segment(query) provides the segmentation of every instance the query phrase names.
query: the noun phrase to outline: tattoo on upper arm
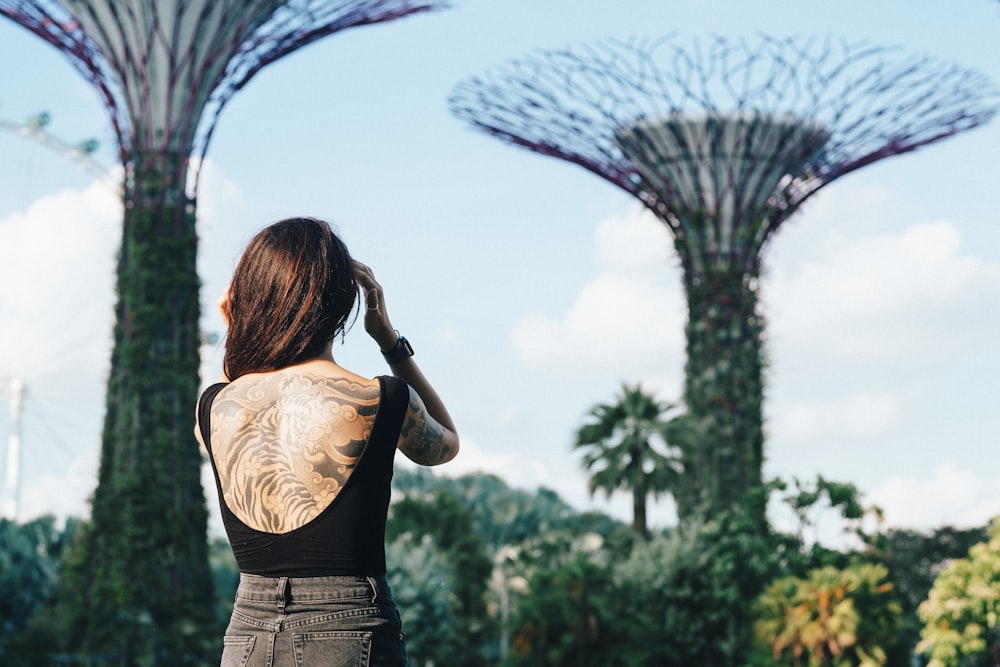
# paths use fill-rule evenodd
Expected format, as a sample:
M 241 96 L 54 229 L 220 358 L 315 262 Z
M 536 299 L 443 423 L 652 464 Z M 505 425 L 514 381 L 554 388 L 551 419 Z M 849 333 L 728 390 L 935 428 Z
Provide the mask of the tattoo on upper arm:
M 401 429 L 401 442 L 404 453 L 415 462 L 426 465 L 432 465 L 443 462 L 449 459 L 451 452 L 451 448 L 445 439 L 446 429 L 430 416 L 414 391 L 411 388 L 408 408 Z

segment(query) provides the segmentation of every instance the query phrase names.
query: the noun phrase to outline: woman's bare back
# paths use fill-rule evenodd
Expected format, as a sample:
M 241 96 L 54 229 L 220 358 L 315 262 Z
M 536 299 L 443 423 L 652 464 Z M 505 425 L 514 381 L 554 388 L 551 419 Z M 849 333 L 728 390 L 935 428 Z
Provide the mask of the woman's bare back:
M 226 506 L 247 526 L 264 532 L 286 533 L 305 525 L 328 507 L 346 483 L 360 459 L 370 435 L 379 404 L 380 387 L 378 381 L 346 373 L 336 365 L 319 362 L 295 366 L 275 372 L 247 375 L 236 380 L 220 392 L 211 409 L 211 445 Z

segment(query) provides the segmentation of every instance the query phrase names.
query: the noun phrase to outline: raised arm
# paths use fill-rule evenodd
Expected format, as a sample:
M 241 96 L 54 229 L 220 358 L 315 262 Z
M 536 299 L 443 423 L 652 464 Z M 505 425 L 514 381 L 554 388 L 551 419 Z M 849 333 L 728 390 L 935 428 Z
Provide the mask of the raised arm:
M 410 388 L 409 403 L 398 442 L 399 449 L 414 462 L 424 465 L 436 465 L 447 462 L 457 455 L 459 448 L 459 440 L 456 428 L 442 400 L 421 371 L 411 355 L 399 351 L 405 349 L 404 342 L 390 322 L 385 303 L 383 291 L 370 268 L 359 262 L 355 262 L 356 276 L 364 298 L 365 308 L 364 322 L 366 331 L 375 341 L 389 362 L 393 374 L 406 382 Z

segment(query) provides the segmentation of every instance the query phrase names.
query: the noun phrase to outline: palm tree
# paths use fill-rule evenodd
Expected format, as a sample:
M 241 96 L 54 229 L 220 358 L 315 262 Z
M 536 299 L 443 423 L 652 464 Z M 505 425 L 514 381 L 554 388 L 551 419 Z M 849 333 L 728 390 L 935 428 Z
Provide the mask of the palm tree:
M 667 492 L 676 492 L 683 470 L 680 451 L 675 441 L 687 426 L 682 416 L 667 418 L 667 414 L 678 408 L 675 404 L 660 401 L 637 385 L 623 384 L 621 393 L 613 404 L 597 404 L 589 412 L 592 421 L 581 426 L 577 432 L 574 448 L 584 450 L 582 464 L 590 473 L 588 489 L 592 496 L 599 489 L 609 496 L 617 490 L 630 491 L 633 498 L 633 529 L 638 535 L 647 536 L 646 502 L 649 495 L 656 497 Z

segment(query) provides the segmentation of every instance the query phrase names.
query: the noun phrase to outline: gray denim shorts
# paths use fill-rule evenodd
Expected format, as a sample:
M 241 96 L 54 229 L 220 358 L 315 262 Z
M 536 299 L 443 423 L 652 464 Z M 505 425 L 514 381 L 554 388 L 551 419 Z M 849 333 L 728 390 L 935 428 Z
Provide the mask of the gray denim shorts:
M 406 667 L 405 638 L 390 588 L 384 576 L 368 577 L 341 576 L 295 578 L 241 574 L 232 616 L 225 635 L 221 667 L 340 667 Z

